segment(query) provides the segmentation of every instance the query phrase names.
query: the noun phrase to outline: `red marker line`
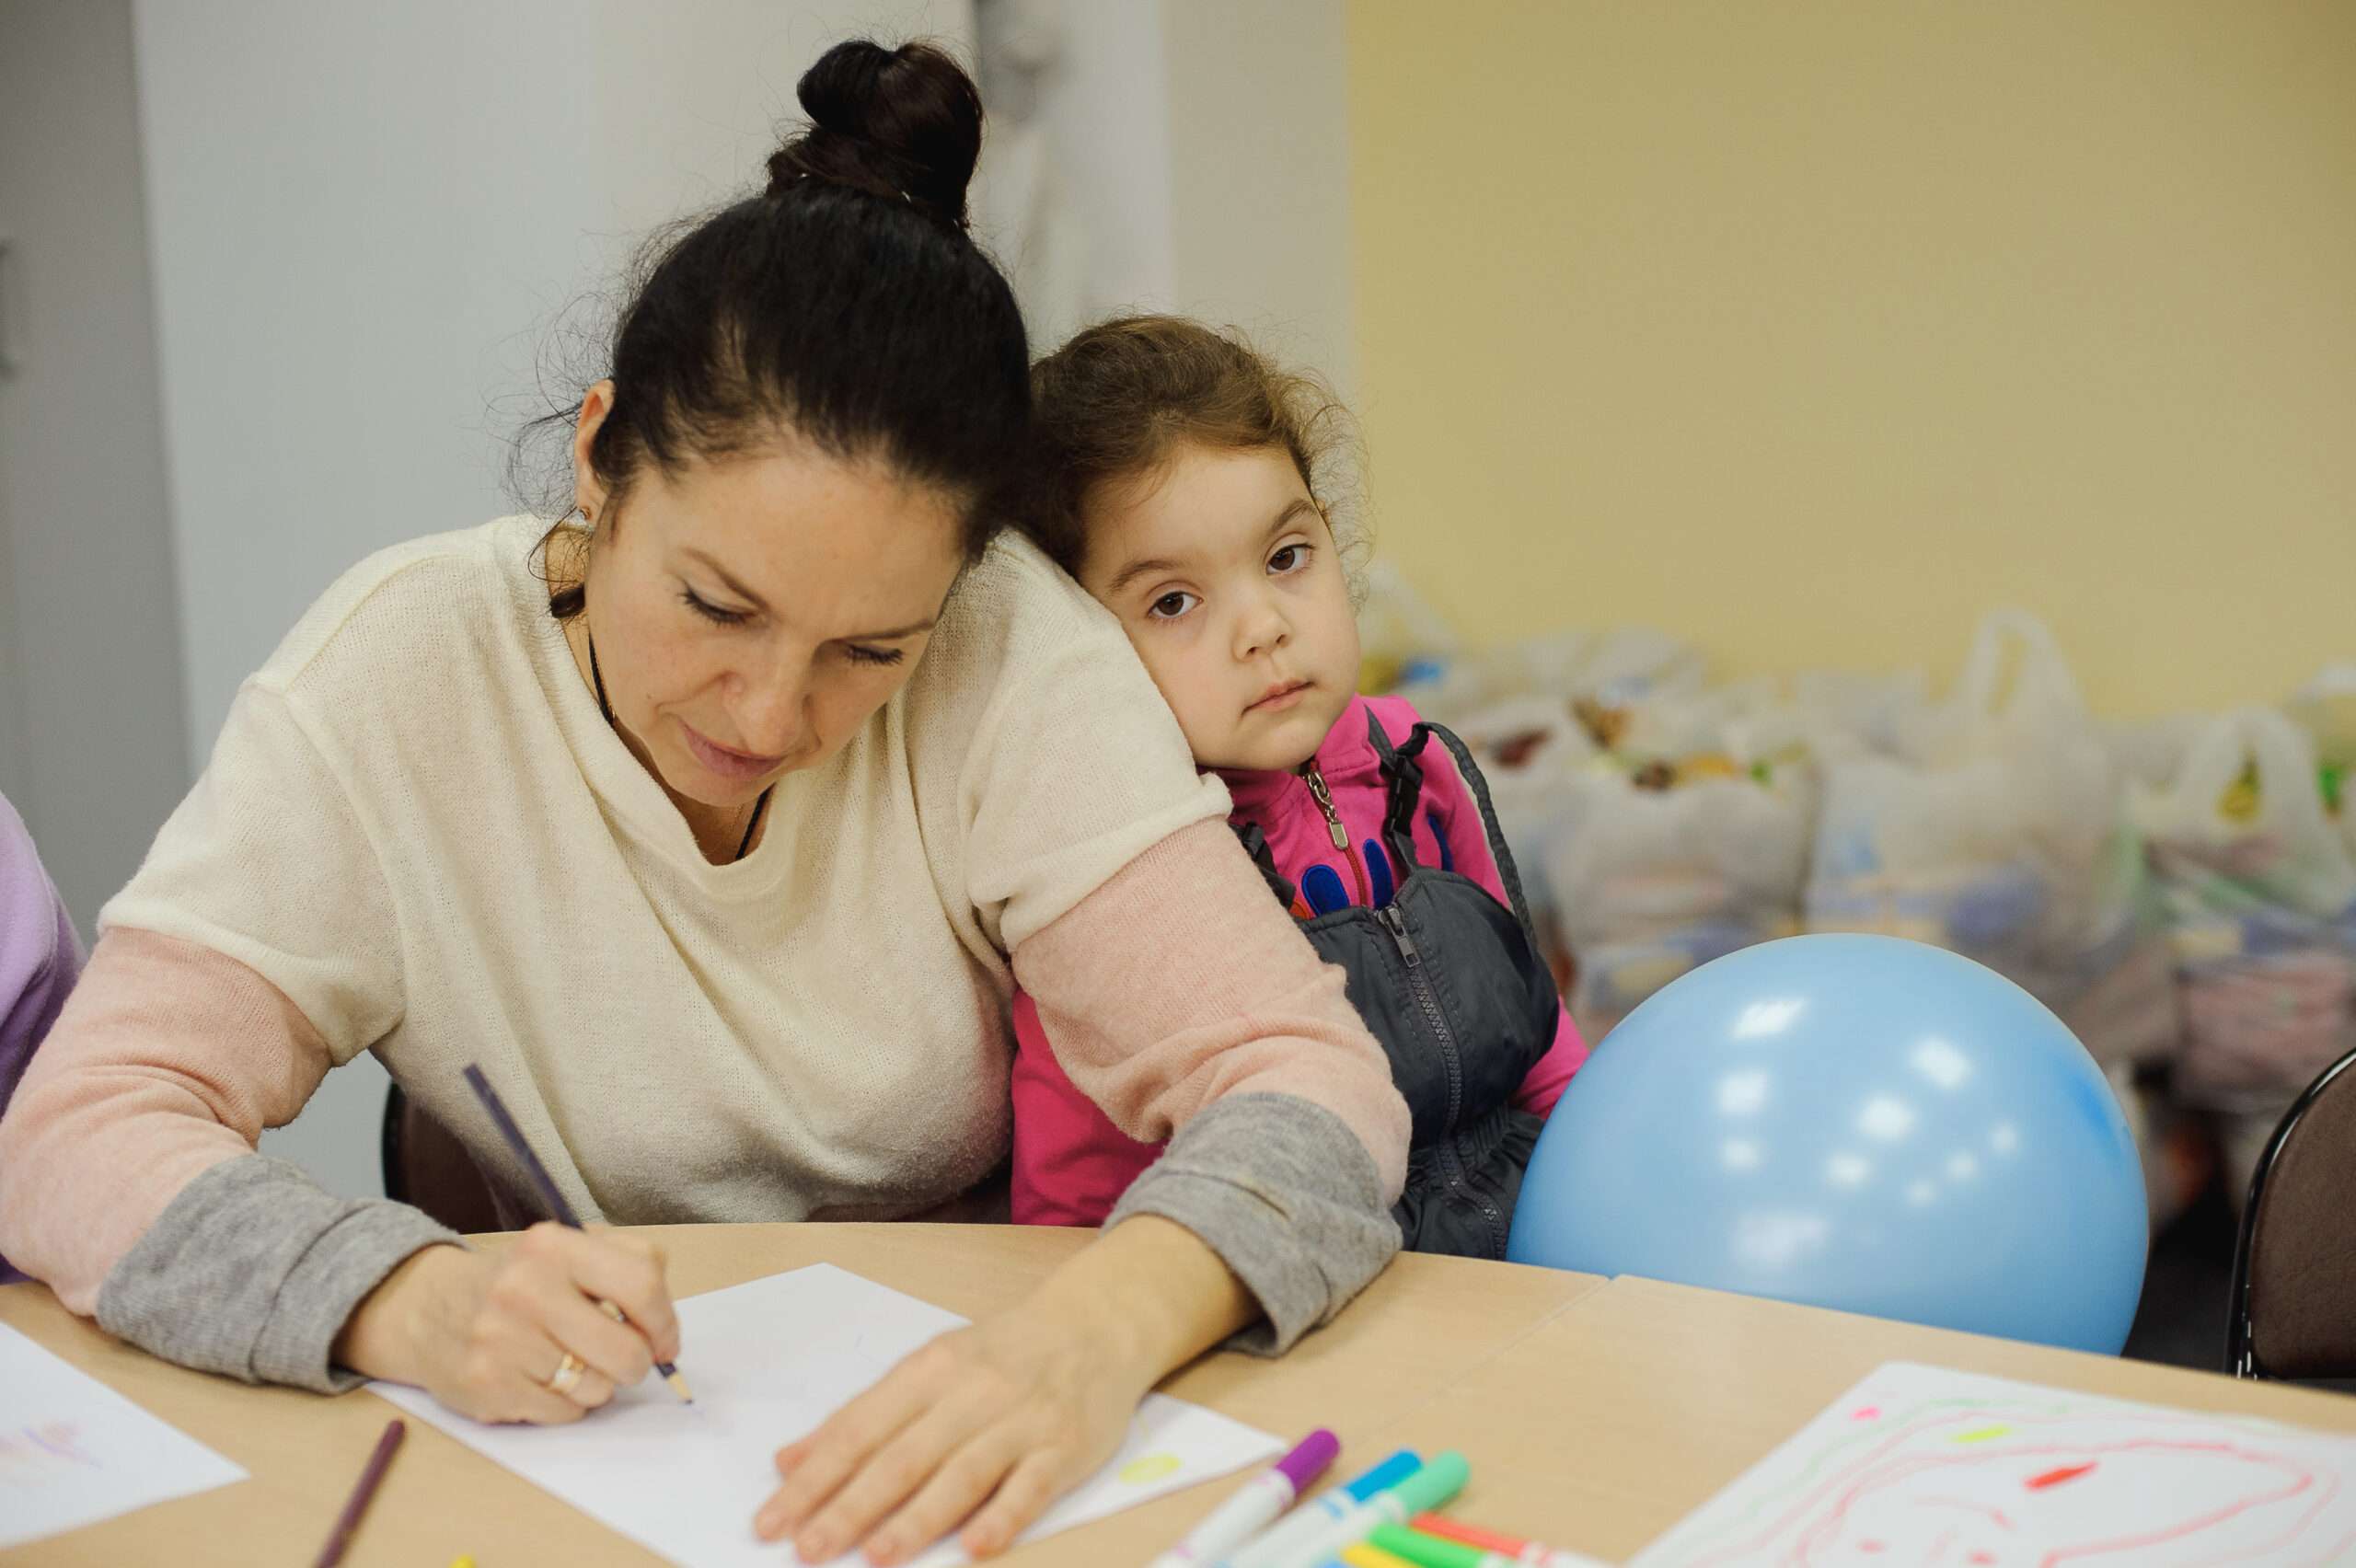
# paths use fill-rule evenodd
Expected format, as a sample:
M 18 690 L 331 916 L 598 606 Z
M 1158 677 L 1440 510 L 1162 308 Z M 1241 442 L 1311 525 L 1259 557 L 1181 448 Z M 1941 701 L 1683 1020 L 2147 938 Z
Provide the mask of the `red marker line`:
M 2097 1463 L 2092 1461 L 2083 1464 L 2060 1468 L 2044 1472 L 2030 1479 L 2025 1483 L 2028 1490 L 2043 1490 L 2077 1479 L 2096 1469 Z

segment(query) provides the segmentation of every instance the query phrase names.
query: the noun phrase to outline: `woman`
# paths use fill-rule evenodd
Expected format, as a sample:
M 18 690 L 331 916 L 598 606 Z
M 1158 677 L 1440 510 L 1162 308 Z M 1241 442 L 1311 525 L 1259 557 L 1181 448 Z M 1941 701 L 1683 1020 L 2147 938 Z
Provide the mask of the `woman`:
M 577 1209 L 617 1223 L 910 1216 L 955 1196 L 998 1167 L 1009 1140 L 1007 997 L 1017 979 L 1053 1020 L 1072 1078 L 1132 1135 L 1172 1142 L 1091 1244 L 1015 1309 L 937 1342 L 778 1460 L 783 1480 L 755 1522 L 814 1561 L 856 1545 L 892 1563 L 959 1523 L 968 1550 L 991 1553 L 1114 1450 L 1138 1400 L 1166 1373 L 1231 1333 L 1272 1353 L 1339 1309 L 1394 1251 L 1408 1126 L 1380 1054 L 1253 871 L 1119 628 L 1029 546 L 994 538 L 991 512 L 1027 419 L 1024 335 L 1010 293 L 963 228 L 982 117 L 971 82 L 935 51 L 845 43 L 800 84 L 812 128 L 770 158 L 768 187 L 672 243 L 622 317 L 610 364 L 573 416 L 575 526 L 509 521 L 387 551 L 333 586 L 239 694 L 207 771 L 112 905 L 85 978 L 0 1125 L 0 1248 L 111 1332 L 190 1366 L 327 1390 L 385 1376 L 484 1420 L 568 1421 L 681 1350 L 657 1251 L 629 1238 L 542 1227 L 490 1258 L 402 1205 L 336 1201 L 252 1145 L 297 1112 L 328 1068 L 367 1048 L 495 1173 L 522 1179 L 458 1076 L 479 1059 Z

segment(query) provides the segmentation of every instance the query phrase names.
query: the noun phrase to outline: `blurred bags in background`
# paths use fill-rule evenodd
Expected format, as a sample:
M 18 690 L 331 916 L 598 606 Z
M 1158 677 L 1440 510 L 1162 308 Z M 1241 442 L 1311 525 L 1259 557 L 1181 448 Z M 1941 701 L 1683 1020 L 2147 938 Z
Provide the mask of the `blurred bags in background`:
M 2131 785 L 2128 809 L 2146 837 L 2182 989 L 2186 1020 L 2176 1086 L 2186 1101 L 2216 1110 L 2275 1110 L 2356 1041 L 2356 869 L 2345 836 L 2329 813 L 2313 739 L 2280 711 L 2248 708 L 2215 718 L 2195 738 L 2167 786 Z
M 1953 690 L 1934 698 L 1922 676 L 1832 672 L 1713 686 L 1699 651 L 1659 631 L 1563 632 L 1490 651 L 1465 650 L 1394 576 L 1376 575 L 1363 623 L 1369 680 L 1383 680 L 1462 735 L 1481 757 L 1575 1019 L 1594 1041 L 1669 981 L 1727 952 L 1796 930 L 1879 932 L 1961 951 L 2015 981 L 2060 1014 L 2106 1069 L 2145 1147 L 2155 1224 L 2177 1213 L 2221 1151 L 2227 1188 L 2238 1203 L 2257 1146 L 2297 1089 L 2356 1039 L 2356 816 L 2339 810 L 2339 781 L 2356 763 L 2356 664 L 2327 671 L 2281 710 L 2260 709 L 2117 728 L 2096 722 L 2054 637 L 2034 616 L 1998 610 L 1980 626 Z
M 2121 774 L 2049 630 L 2027 614 L 2002 610 L 1981 623 L 1953 696 L 1899 716 L 1886 744 L 1829 757 L 1805 915 L 1808 929 L 1877 931 L 1949 948 L 2011 977 L 2056 1010 L 2104 1064 L 2166 1055 L 2176 1032 L 2171 983 L 2133 828 L 2120 810 Z

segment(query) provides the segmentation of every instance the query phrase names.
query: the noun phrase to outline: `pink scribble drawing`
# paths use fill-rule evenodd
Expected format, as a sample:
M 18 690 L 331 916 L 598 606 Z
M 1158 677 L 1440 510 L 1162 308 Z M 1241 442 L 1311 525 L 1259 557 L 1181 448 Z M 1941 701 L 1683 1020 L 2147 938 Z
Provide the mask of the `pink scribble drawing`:
M 2356 1440 L 2284 1427 L 2067 1393 L 1976 1376 L 1894 1364 L 1885 1366 L 1633 1562 L 1631 1568 L 1841 1568 L 1962 1562 L 1975 1568 L 2200 1568 L 2334 1563 L 2356 1539 Z M 1857 1411 L 1871 1406 L 1881 1417 L 1870 1429 L 1857 1424 Z
M 63 1467 L 102 1468 L 100 1460 L 81 1447 L 76 1424 L 63 1420 L 31 1424 L 0 1431 L 0 1481 L 22 1484 L 36 1484 Z

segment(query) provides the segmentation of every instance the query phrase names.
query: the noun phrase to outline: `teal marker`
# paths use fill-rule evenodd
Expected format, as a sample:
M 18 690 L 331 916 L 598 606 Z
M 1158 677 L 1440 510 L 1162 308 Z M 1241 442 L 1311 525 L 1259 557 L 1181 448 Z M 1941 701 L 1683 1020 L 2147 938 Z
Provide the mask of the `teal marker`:
M 1416 1514 L 1439 1508 L 1460 1493 L 1469 1478 L 1469 1466 L 1461 1454 L 1452 1450 L 1441 1453 L 1412 1475 L 1348 1509 L 1339 1517 L 1320 1518 L 1316 1530 L 1303 1530 L 1299 1539 L 1279 1552 L 1258 1543 L 1229 1561 L 1225 1568 L 1320 1568 L 1344 1549 L 1365 1539 L 1377 1526 L 1403 1523 Z
M 1295 1510 L 1224 1559 L 1222 1568 L 1259 1561 L 1264 1553 L 1271 1557 L 1289 1555 L 1291 1549 L 1320 1527 L 1344 1517 L 1357 1505 L 1409 1478 L 1423 1467 L 1419 1454 L 1403 1448 L 1345 1484 L 1330 1489 Z

